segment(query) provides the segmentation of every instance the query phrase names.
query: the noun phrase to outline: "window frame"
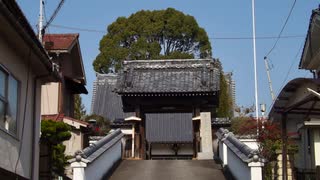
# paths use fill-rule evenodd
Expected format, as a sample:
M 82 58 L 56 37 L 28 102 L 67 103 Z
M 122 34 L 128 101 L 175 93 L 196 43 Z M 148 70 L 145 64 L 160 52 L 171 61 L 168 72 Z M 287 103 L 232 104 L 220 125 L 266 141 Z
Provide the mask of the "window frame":
M 8 108 L 9 104 L 9 92 L 8 94 L 9 88 L 9 76 L 14 79 L 17 83 L 17 92 L 16 113 L 16 117 L 15 122 L 16 130 L 17 131 L 13 132 L 8 129 L 8 131 L 4 126 L 0 126 L 0 130 L 6 133 L 17 140 L 19 140 L 19 136 L 20 132 L 19 129 L 20 125 L 19 121 L 20 117 L 20 105 L 19 107 L 21 96 L 21 81 L 8 70 L 5 66 L 0 63 L 0 71 L 4 73 L 6 77 L 5 78 L 5 94 L 4 92 L 5 97 L 2 97 L 0 94 L 0 101 L 4 102 L 5 106 L 4 107 L 4 114 L 7 115 Z

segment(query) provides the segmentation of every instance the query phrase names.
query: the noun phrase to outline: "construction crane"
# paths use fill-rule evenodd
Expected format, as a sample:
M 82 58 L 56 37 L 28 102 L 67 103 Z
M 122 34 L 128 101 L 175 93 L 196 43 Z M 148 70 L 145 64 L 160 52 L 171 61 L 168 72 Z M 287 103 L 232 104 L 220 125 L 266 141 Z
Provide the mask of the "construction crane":
M 66 0 L 61 0 L 58 5 L 49 19 L 46 23 L 47 24 L 43 25 L 44 19 L 44 0 L 40 0 L 40 6 L 39 23 L 39 39 L 42 43 L 42 38 L 45 33 L 45 31 L 52 22 L 58 13 L 65 1 Z
M 270 74 L 270 70 L 269 65 L 267 61 L 268 61 L 267 57 L 265 55 L 264 60 L 266 69 L 268 80 L 270 92 L 272 100 L 273 103 L 275 100 L 275 96 L 273 91 L 271 78 Z

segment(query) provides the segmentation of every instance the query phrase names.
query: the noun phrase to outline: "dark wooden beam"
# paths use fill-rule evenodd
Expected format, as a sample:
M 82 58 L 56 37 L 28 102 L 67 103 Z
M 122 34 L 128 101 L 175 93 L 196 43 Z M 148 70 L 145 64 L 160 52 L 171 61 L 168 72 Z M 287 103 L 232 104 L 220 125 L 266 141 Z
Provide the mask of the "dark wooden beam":
M 139 150 L 140 148 L 140 155 L 141 159 L 145 159 L 145 151 L 146 147 L 145 138 L 146 140 L 145 135 L 145 115 L 142 111 L 140 106 L 136 106 L 135 109 L 135 113 L 136 117 L 142 118 L 141 119 L 141 120 L 139 124 L 140 137 L 140 141 L 141 139 Z
M 198 144 L 199 144 L 197 135 L 199 131 L 200 122 L 198 121 L 192 121 L 193 129 L 193 158 L 197 158 L 197 154 L 199 150 L 198 149 Z M 193 110 L 193 117 L 201 116 L 200 115 L 200 108 L 199 106 L 195 106 Z

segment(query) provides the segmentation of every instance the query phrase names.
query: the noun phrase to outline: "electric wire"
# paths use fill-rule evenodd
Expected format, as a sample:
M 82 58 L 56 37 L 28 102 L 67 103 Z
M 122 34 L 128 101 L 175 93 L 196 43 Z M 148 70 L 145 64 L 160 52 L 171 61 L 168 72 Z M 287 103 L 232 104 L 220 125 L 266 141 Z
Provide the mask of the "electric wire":
M 288 70 L 284 79 L 281 84 L 281 85 L 276 92 L 276 94 L 279 94 L 282 88 L 283 90 L 284 86 L 284 85 L 288 78 L 293 66 L 296 61 L 295 61 L 300 53 L 303 47 L 304 43 L 302 43 L 299 48 L 296 54 L 293 59 L 292 58 L 291 64 Z M 273 105 L 277 99 L 278 98 L 275 98 L 270 105 L 268 109 L 270 109 Z
M 265 56 L 266 57 L 268 57 L 270 54 L 275 48 L 285 28 L 292 13 L 296 3 L 296 0 L 294 0 L 293 4 L 292 5 L 288 15 L 286 19 L 284 24 L 283 25 L 281 30 L 273 46 L 272 47 Z
M 92 29 L 88 29 L 84 28 L 73 27 L 61 25 L 51 24 L 51 27 L 66 29 L 73 30 L 88 32 L 100 33 L 104 33 L 104 34 L 108 32 L 106 31 Z
M 83 28 L 67 26 L 63 25 L 51 24 L 50 26 L 54 28 L 63 29 L 75 30 L 79 31 L 95 33 L 101 33 L 106 34 L 107 32 L 108 31 L 99 30 L 95 29 Z M 305 35 L 301 34 L 302 35 L 297 34 L 299 35 L 292 35 L 276 36 L 259 36 L 255 38 L 258 39 L 278 39 L 276 38 L 284 39 L 301 38 L 305 38 Z M 242 37 L 212 37 L 208 39 L 223 40 L 251 40 L 254 38 L 250 37 L 245 37 L 246 36 Z
M 64 3 L 64 0 L 61 0 L 58 5 L 56 9 L 54 11 L 50 18 L 46 23 L 43 28 L 44 31 L 49 25 L 50 27 L 50 25 L 57 15 L 59 11 Z
M 295 61 L 300 53 L 301 49 L 302 50 L 304 43 L 302 43 L 299 48 L 298 51 L 295 56 L 292 60 L 291 64 L 288 71 L 287 72 L 285 77 L 282 83 L 281 84 L 280 88 L 278 90 L 279 93 L 281 87 L 283 87 L 285 82 L 286 82 L 291 71 L 293 66 L 296 61 Z

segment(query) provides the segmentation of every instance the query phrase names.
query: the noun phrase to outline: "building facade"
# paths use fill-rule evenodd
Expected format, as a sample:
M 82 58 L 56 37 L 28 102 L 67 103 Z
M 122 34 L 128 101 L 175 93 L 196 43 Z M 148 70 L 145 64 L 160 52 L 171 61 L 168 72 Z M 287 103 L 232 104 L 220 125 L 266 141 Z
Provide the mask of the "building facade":
M 176 109 L 177 103 L 182 100 L 185 101 L 196 101 L 197 97 L 189 97 L 189 95 L 199 96 L 193 90 L 202 91 L 201 88 L 205 91 L 207 87 L 212 88 L 212 94 L 214 88 L 219 88 L 217 72 L 214 66 L 214 60 L 154 60 L 150 61 L 132 61 L 125 64 L 122 72 L 132 73 L 131 75 L 117 74 L 97 74 L 97 78 L 95 88 L 95 94 L 92 101 L 92 113 L 101 115 L 113 122 L 112 125 L 115 128 L 122 128 L 124 134 L 131 132 L 127 137 L 128 150 L 124 150 L 129 153 L 129 149 L 134 143 L 134 149 L 130 152 L 136 157 L 144 158 L 169 157 L 178 158 L 184 156 L 191 158 L 194 156 L 194 147 L 193 143 L 194 139 L 193 127 L 193 123 L 192 119 L 193 115 L 192 107 L 188 103 Z M 163 98 L 168 100 L 162 103 L 169 103 L 164 107 L 158 107 L 151 111 L 141 110 L 144 114 L 142 118 L 137 118 L 134 108 L 129 110 L 125 100 L 117 92 L 125 81 L 134 81 L 127 83 L 140 88 L 145 88 L 152 91 L 152 89 L 162 91 L 162 94 L 168 94 Z M 175 99 L 174 95 L 170 98 L 169 93 L 177 94 L 181 93 L 180 99 L 173 103 L 170 99 Z M 202 110 L 205 111 L 214 111 L 214 106 Z M 217 98 L 209 98 L 212 104 L 216 103 Z M 158 100 L 151 100 L 148 102 L 157 105 Z M 144 119 L 144 128 L 140 124 L 139 119 Z M 147 152 L 141 152 L 141 147 L 146 146 Z M 198 125 L 199 117 L 193 122 Z M 204 92 L 202 96 L 206 97 L 209 93 Z M 181 97 L 189 91 L 191 92 L 185 97 Z M 198 130 L 197 135 L 200 140 L 200 133 Z M 211 128 L 210 121 L 207 127 Z M 141 137 L 141 133 L 144 133 L 144 138 Z M 152 92 L 148 92 L 152 98 Z M 133 137 L 132 132 L 136 133 Z M 136 96 L 132 93 L 132 97 Z M 200 151 L 200 143 L 198 149 Z M 132 69 L 129 68 L 132 64 Z M 144 132 L 141 131 L 145 128 Z
M 229 96 L 232 101 L 231 109 L 231 113 L 230 113 L 232 116 L 233 117 L 235 113 L 236 103 L 236 90 L 235 81 L 233 77 L 233 73 L 232 72 L 228 72 L 224 74 L 225 79 L 227 84 L 228 90 L 228 92 Z
M 62 78 L 60 82 L 54 82 L 48 83 L 42 86 L 41 109 L 42 120 L 51 120 L 64 122 L 70 126 L 71 139 L 63 142 L 66 148 L 65 155 L 73 156 L 76 151 L 83 149 L 89 145 L 89 141 L 88 137 L 89 133 L 89 123 L 74 118 L 74 111 L 75 95 L 80 94 L 87 94 L 86 86 L 86 78 L 83 64 L 79 39 L 79 34 L 44 34 L 42 43 L 58 70 Z M 48 176 L 48 170 L 46 166 L 48 163 L 48 157 L 43 156 L 40 162 L 41 167 L 40 172 L 41 177 L 44 178 Z M 43 144 L 41 151 L 41 154 L 46 154 L 46 148 Z M 66 173 L 71 176 L 71 169 L 69 168 Z
M 48 82 L 59 81 L 59 76 L 57 71 L 53 68 L 52 63 L 41 44 L 38 40 L 31 26 L 15 1 L 7 0 L 0 0 L 0 22 L 1 26 L 0 31 L 0 159 L 0 175 L 1 179 L 28 179 L 37 180 L 39 171 L 39 149 L 40 127 L 41 99 L 41 85 Z
M 279 94 L 270 112 L 269 117 L 272 121 L 277 122 L 281 124 L 283 146 L 282 147 L 282 161 L 285 162 L 291 160 L 292 167 L 284 165 L 281 172 L 281 176 L 296 176 L 297 179 L 315 179 L 320 177 L 320 118 L 319 114 L 320 106 L 320 96 L 319 92 L 320 86 L 319 72 L 320 68 L 320 28 L 320 10 L 315 8 L 312 13 L 308 30 L 299 66 L 300 69 L 308 70 L 313 73 L 314 77 L 312 78 L 304 78 L 304 77 L 293 79 L 286 84 Z M 287 159 L 286 153 L 289 146 L 290 141 L 297 145 L 298 149 L 295 153 L 293 163 L 291 159 Z M 288 171 L 291 167 L 295 172 Z

